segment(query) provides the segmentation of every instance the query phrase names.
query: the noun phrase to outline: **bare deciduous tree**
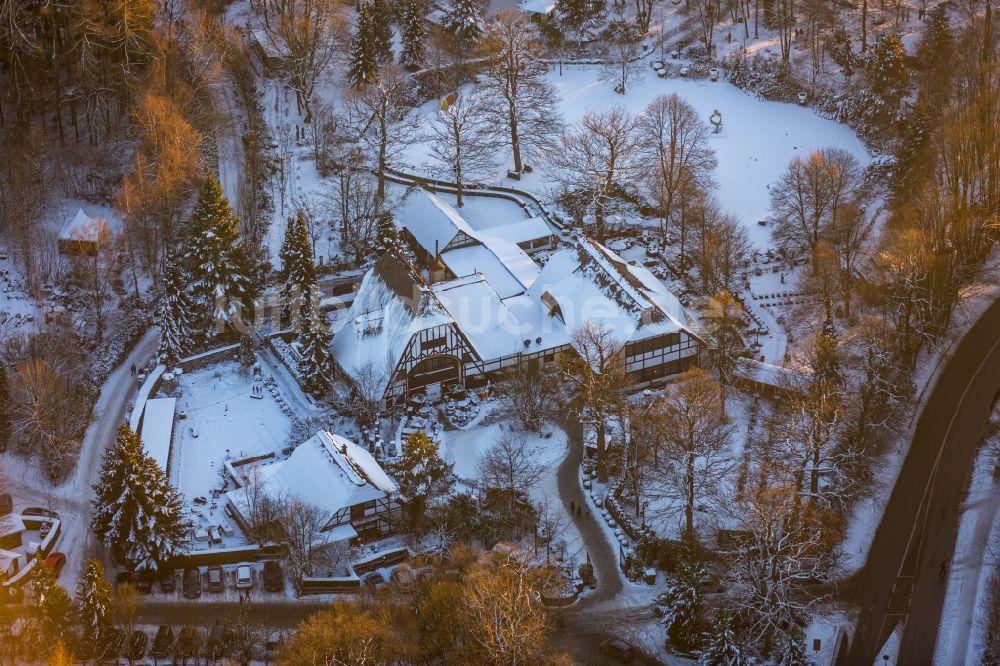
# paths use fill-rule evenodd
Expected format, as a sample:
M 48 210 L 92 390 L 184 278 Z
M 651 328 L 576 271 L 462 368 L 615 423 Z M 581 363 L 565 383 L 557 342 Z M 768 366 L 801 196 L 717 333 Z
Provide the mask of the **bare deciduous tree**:
M 556 388 L 556 377 L 538 358 L 514 365 L 507 373 L 508 393 L 518 419 L 525 429 L 537 431 L 541 427 L 546 414 L 550 411 Z
M 506 429 L 497 439 L 480 460 L 478 468 L 481 480 L 486 486 L 502 490 L 512 495 L 529 492 L 545 470 L 537 462 L 525 436 Z
M 347 41 L 347 24 L 337 3 L 326 0 L 283 0 L 279 2 L 268 3 L 276 12 L 275 19 L 267 24 L 267 34 L 283 57 L 283 64 L 289 75 L 289 84 L 296 93 L 297 106 L 300 113 L 304 111 L 304 122 L 308 123 L 312 121 L 311 103 L 315 85 Z
M 675 94 L 656 97 L 646 108 L 639 122 L 642 157 L 654 167 L 643 174 L 646 183 L 661 211 L 665 233 L 669 222 L 677 223 L 680 237 L 680 258 L 683 267 L 686 257 L 686 219 L 684 207 L 677 205 L 682 193 L 693 194 L 707 190 L 712 185 L 712 173 L 718 164 L 714 152 L 707 144 L 709 129 L 690 104 Z
M 623 354 L 624 343 L 617 339 L 613 330 L 603 325 L 594 325 L 589 322 L 572 332 L 572 344 L 578 354 L 566 355 L 563 360 L 563 374 L 579 389 L 579 398 L 595 428 L 597 439 L 597 461 L 598 479 L 604 483 L 607 479 L 607 462 L 606 446 L 608 418 L 619 412 L 626 382 Z
M 412 116 L 410 103 L 413 93 L 411 80 L 403 75 L 396 66 L 391 65 L 381 69 L 378 81 L 368 85 L 353 94 L 348 103 L 349 117 L 359 139 L 367 147 L 374 162 L 374 170 L 378 177 L 377 196 L 380 201 L 385 198 L 385 172 L 394 165 L 406 148 L 418 139 L 416 119 Z
M 505 11 L 497 15 L 480 44 L 481 51 L 487 59 L 483 86 L 491 100 L 486 110 L 497 132 L 506 127 L 505 140 L 512 152 L 514 172 L 523 170 L 523 160 L 536 158 L 551 149 L 561 128 L 561 122 L 555 110 L 557 106 L 554 91 L 544 78 L 547 68 L 541 57 L 543 47 L 533 26 L 519 12 Z
M 558 183 L 564 193 L 582 193 L 590 200 L 594 208 L 596 226 L 595 235 L 598 241 L 603 241 L 605 234 L 605 214 L 608 202 L 625 184 L 633 182 L 639 172 L 639 147 L 638 120 L 630 115 L 624 108 L 616 106 L 607 111 L 586 113 L 578 129 L 565 133 L 555 151 L 553 160 Z
M 653 496 L 666 501 L 664 512 L 670 514 L 681 512 L 683 516 L 682 534 L 688 539 L 696 540 L 695 508 L 718 506 L 726 479 L 734 467 L 730 443 L 732 428 L 722 418 L 719 404 L 720 396 L 717 383 L 702 370 L 694 370 L 681 377 L 680 381 L 667 389 L 662 399 L 662 450 L 657 457 L 658 482 L 653 485 Z
M 494 102 L 483 93 L 474 89 L 457 93 L 452 104 L 440 109 L 431 121 L 429 135 L 431 155 L 440 163 L 442 171 L 456 183 L 456 204 L 460 209 L 463 205 L 463 192 L 466 179 L 473 179 L 488 172 L 496 167 L 496 149 L 498 145 L 492 120 L 488 111 Z

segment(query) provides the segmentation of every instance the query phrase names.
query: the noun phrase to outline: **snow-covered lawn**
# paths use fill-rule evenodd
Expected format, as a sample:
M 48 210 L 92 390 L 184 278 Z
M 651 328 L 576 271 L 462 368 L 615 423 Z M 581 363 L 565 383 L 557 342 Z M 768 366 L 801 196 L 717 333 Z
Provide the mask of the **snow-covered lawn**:
M 227 457 L 238 457 L 252 453 L 280 450 L 285 444 L 291 428 L 291 419 L 284 414 L 269 392 L 265 391 L 263 399 L 251 398 L 251 379 L 245 375 L 236 361 L 227 361 L 183 374 L 179 380 L 180 394 L 176 408 L 187 417 L 176 421 L 171 454 L 170 471 L 171 480 L 184 496 L 186 503 L 196 511 L 195 518 L 205 524 L 230 521 L 224 511 L 224 498 L 212 500 L 211 491 L 223 486 L 220 472 Z M 206 497 L 210 503 L 204 506 L 193 506 L 194 497 Z M 239 531 L 234 529 L 234 538 L 224 545 L 234 545 L 242 541 Z
M 547 77 L 559 96 L 559 110 L 568 126 L 576 125 L 585 113 L 620 106 L 637 115 L 657 96 L 676 93 L 689 102 L 706 122 L 715 109 L 722 113 L 722 132 L 711 136 L 710 145 L 716 152 L 719 164 L 716 174 L 718 184 L 717 195 L 725 209 L 735 214 L 745 225 L 756 247 L 763 249 L 770 245 L 770 229 L 756 223 L 768 216 L 770 207 L 769 186 L 777 180 L 795 155 L 804 156 L 816 148 L 837 147 L 850 151 L 865 166 L 872 160 L 865 146 L 850 128 L 820 117 L 811 109 L 790 104 L 757 99 L 724 81 L 693 80 L 673 78 L 660 79 L 644 64 L 644 79 L 632 84 L 625 96 L 613 92 L 612 83 L 601 79 L 601 67 L 592 65 L 564 65 L 562 77 L 554 67 Z M 413 146 L 407 155 L 418 171 L 430 176 L 437 172 L 426 145 Z M 546 190 L 545 164 L 536 165 L 535 173 L 524 177 L 516 186 L 540 194 Z M 428 117 L 437 111 L 437 102 L 432 101 L 420 107 L 419 112 Z M 505 174 L 508 164 L 504 163 L 497 176 Z

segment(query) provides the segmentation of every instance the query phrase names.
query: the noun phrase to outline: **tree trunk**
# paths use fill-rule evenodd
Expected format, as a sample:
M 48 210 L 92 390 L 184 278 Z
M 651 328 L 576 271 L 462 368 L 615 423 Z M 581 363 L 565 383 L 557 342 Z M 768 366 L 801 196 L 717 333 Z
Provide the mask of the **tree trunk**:
M 520 173 L 523 168 L 520 143 L 520 139 L 515 110 L 512 108 L 510 112 L 511 146 L 512 145 L 514 171 Z
M 695 500 L 694 455 L 690 448 L 686 457 L 685 486 L 686 495 L 685 518 L 685 532 L 688 538 L 693 542 L 695 538 L 693 522 L 693 515 Z M 689 446 L 693 449 L 693 443 L 689 442 Z
M 597 465 L 598 481 L 602 483 L 606 483 L 608 479 L 608 474 L 606 462 L 606 426 L 603 413 L 599 413 L 596 425 L 597 443 Z

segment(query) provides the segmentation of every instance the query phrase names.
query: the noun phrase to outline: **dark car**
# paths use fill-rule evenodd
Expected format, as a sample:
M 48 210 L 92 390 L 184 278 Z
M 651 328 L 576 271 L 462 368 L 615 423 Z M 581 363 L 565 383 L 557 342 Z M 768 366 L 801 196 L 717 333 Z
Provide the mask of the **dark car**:
M 364 584 L 372 591 L 380 591 L 387 588 L 388 584 L 383 576 L 379 572 L 374 572 L 367 575 L 364 579 Z
M 193 626 L 184 626 L 179 633 L 174 648 L 174 656 L 175 660 L 187 660 L 193 656 L 195 649 L 196 631 Z
M 172 593 L 176 591 L 176 582 L 174 570 L 162 570 L 159 574 L 158 579 L 160 591 L 164 593 Z
M 11 495 L 3 492 L 0 496 L 0 516 L 5 516 L 13 512 L 13 500 Z
M 132 631 L 127 641 L 126 648 L 124 652 L 126 657 L 131 660 L 135 660 L 142 659 L 145 655 L 148 642 L 148 636 L 144 631 L 137 629 Z
M 123 651 L 125 639 L 123 631 L 117 627 L 111 627 L 108 631 L 102 650 L 98 656 L 102 659 L 116 659 Z
M 58 519 L 60 515 L 56 512 L 48 509 L 37 507 L 29 507 L 20 511 L 21 516 L 37 516 Z
M 209 566 L 207 572 L 207 588 L 209 592 L 217 593 L 225 590 L 225 580 L 223 570 L 221 566 L 215 565 L 213 566 Z
M 174 641 L 174 635 L 172 629 L 169 625 L 160 625 L 154 638 L 151 650 L 151 656 L 157 659 L 164 659 L 170 654 Z
M 612 638 L 604 641 L 600 644 L 601 653 L 605 656 L 616 660 L 621 663 L 629 663 L 634 657 L 634 651 L 632 647 L 623 640 L 616 638 Z
M 273 560 L 269 560 L 264 562 L 263 577 L 263 586 L 266 591 L 273 592 L 278 592 L 284 589 L 283 573 L 279 562 Z
M 197 598 L 201 596 L 201 574 L 199 569 L 195 567 L 184 568 L 183 579 L 183 593 L 186 598 Z
M 135 589 L 142 594 L 150 594 L 152 591 L 153 583 L 155 579 L 155 574 L 152 572 L 144 571 L 137 574 L 135 578 Z

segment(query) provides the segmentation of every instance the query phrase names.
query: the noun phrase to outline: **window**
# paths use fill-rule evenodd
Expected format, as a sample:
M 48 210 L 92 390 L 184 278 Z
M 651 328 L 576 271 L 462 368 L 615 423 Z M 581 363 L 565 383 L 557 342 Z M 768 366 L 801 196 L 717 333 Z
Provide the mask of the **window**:
M 445 346 L 447 343 L 447 337 L 444 335 L 422 341 L 421 344 L 421 351 L 425 351 L 434 349 Z

